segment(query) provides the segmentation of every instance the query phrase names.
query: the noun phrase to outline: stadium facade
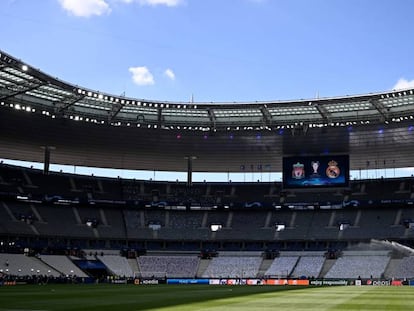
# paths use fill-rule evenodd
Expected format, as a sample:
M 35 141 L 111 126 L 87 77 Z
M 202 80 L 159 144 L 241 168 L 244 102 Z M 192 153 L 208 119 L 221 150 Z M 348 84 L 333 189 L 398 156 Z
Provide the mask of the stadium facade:
M 184 158 L 193 157 L 192 170 L 202 172 L 282 171 L 282 158 L 287 155 L 350 154 L 350 170 L 409 167 L 414 166 L 412 158 L 414 148 L 413 134 L 414 100 L 413 89 L 391 91 L 355 96 L 301 100 L 235 103 L 203 103 L 158 101 L 124 97 L 91 90 L 54 78 L 0 50 L 0 107 L 1 111 L 0 130 L 4 133 L 0 138 L 0 157 L 37 162 L 44 162 L 44 152 L 39 148 L 50 148 L 53 163 L 82 166 L 169 171 L 187 171 L 187 162 Z

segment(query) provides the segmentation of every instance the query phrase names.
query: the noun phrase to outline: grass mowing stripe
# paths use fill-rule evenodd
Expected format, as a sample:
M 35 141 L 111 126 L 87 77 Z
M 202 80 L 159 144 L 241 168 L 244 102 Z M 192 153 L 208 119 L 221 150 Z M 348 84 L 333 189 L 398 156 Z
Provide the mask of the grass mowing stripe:
M 307 288 L 276 286 L 215 286 L 193 285 L 156 285 L 144 286 L 122 285 L 102 285 L 60 285 L 0 287 L 0 311 L 11 310 L 47 310 L 51 311 L 66 310 L 129 310 L 218 310 L 272 310 L 276 309 L 297 310 L 414 310 L 414 303 L 410 301 L 414 291 L 412 287 L 364 287 L 349 286 L 341 287 Z
M 46 286 L 31 286 L 5 287 L 0 289 L 0 307 L 7 307 L 23 309 L 36 308 L 38 309 L 43 308 L 51 310 L 78 310 L 82 309 L 95 310 L 110 310 L 122 308 L 126 310 L 141 310 L 154 309 L 167 306 L 176 305 L 180 305 L 197 302 L 241 295 L 249 295 L 258 292 L 269 291 L 274 289 L 267 287 L 262 287 L 250 288 L 243 286 L 231 288 L 227 286 L 177 285 L 179 286 L 165 285 L 146 286 L 122 285 L 62 285 L 58 286 L 48 285 Z
M 339 306 L 338 310 L 407 310 L 414 310 L 414 301 L 412 301 L 412 297 L 414 290 L 414 288 L 410 287 L 374 287 L 371 291 L 365 295 L 361 296 L 358 300 L 351 300 L 344 304 Z
M 244 297 L 236 297 L 228 299 L 222 299 L 210 302 L 206 304 L 191 305 L 182 308 L 182 306 L 178 307 L 165 308 L 161 310 L 201 310 L 205 311 L 216 310 L 270 310 L 278 309 L 283 310 L 336 310 L 336 306 L 352 298 L 352 297 L 361 295 L 361 290 L 352 294 L 338 296 L 337 288 L 307 288 L 294 291 L 281 291 Z
M 318 288 L 308 288 L 296 291 L 279 291 L 271 293 L 262 294 L 258 294 L 246 297 L 238 297 L 182 306 L 175 306 L 159 309 L 164 311 L 181 310 L 218 311 L 223 310 L 235 310 L 239 311 L 247 310 L 322 310 L 399 310 L 401 305 L 401 299 L 397 298 L 398 302 L 392 299 L 393 293 L 399 293 L 403 290 L 404 295 L 408 297 L 413 294 L 414 288 L 404 287 L 405 288 L 387 287 L 388 292 L 382 288 L 364 286 L 366 287 L 340 287 Z M 406 303 L 403 310 L 410 310 L 414 309 L 414 303 Z M 387 297 L 382 298 L 382 294 L 387 292 Z M 374 298 L 380 298 L 379 300 Z

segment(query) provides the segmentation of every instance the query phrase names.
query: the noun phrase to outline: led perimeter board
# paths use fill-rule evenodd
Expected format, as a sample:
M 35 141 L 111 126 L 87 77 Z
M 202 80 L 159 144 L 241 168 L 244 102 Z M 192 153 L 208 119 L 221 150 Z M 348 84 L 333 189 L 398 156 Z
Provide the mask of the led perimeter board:
M 289 189 L 335 187 L 348 187 L 349 183 L 349 155 L 336 155 L 322 156 L 318 155 L 316 156 L 301 156 L 283 157 L 283 187 Z

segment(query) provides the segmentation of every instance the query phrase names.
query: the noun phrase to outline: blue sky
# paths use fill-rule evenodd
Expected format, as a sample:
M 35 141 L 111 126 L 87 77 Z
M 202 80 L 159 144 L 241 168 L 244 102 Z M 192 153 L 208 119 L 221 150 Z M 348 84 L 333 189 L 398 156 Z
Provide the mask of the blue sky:
M 0 24 L 2 31 L 1 49 L 52 75 L 74 84 L 100 91 L 131 97 L 157 100 L 188 101 L 193 97 L 195 102 L 251 101 L 295 99 L 360 94 L 414 86 L 414 43 L 412 39 L 414 0 L 291 0 L 287 1 L 269 0 L 45 0 L 38 1 L 18 0 L 3 0 L 0 12 Z
M 413 38 L 414 22 L 414 1 L 405 0 L 163 0 L 3 0 L 0 11 L 0 26 L 2 30 L 0 49 L 62 80 L 98 91 L 144 99 L 175 101 L 216 102 L 284 100 L 362 94 L 401 88 L 414 87 L 414 42 Z M 281 176 L 229 176 L 225 173 L 220 180 L 279 180 Z M 162 175 L 148 171 L 144 178 L 175 180 L 173 175 Z M 66 171 L 80 173 L 80 168 L 71 167 Z M 117 171 L 112 174 L 128 177 L 127 173 Z M 382 175 L 386 172 L 371 172 L 371 177 Z M 203 180 L 207 175 L 203 174 L 193 180 Z M 390 171 L 387 176 L 394 176 L 396 171 Z M 185 179 L 183 173 L 179 180 Z

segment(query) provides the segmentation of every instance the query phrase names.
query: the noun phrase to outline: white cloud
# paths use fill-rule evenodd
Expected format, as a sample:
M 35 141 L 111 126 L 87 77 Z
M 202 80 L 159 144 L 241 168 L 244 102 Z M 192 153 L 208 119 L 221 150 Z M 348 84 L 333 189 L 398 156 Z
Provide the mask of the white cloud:
M 143 66 L 141 67 L 130 67 L 129 70 L 132 74 L 132 79 L 134 83 L 140 86 L 147 85 L 151 85 L 155 84 L 154 78 L 150 71 L 149 71 L 147 67 Z
M 171 80 L 175 80 L 175 74 L 172 70 L 168 68 L 168 70 L 167 68 L 164 72 L 164 75 L 170 79 Z
M 414 88 L 414 79 L 410 81 L 409 81 L 404 78 L 400 78 L 397 83 L 396 83 L 392 89 L 395 90 L 405 89 L 410 88 Z
M 121 0 L 126 3 L 130 3 L 135 2 L 143 6 L 147 5 L 150 6 L 164 5 L 170 7 L 178 6 L 184 2 L 184 0 Z
M 108 14 L 112 11 L 108 3 L 104 0 L 59 0 L 59 2 L 63 8 L 71 14 L 80 17 L 89 17 L 95 15 L 99 16 L 104 14 Z

